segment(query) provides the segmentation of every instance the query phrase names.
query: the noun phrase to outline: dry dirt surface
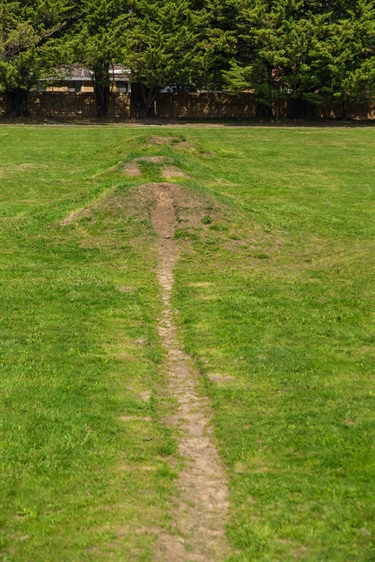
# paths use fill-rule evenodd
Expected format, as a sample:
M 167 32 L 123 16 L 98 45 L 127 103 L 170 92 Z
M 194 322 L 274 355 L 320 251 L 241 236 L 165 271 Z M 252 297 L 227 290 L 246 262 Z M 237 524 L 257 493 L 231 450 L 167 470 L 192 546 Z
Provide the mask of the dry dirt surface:
M 182 350 L 178 342 L 171 303 L 171 297 L 174 281 L 174 267 L 178 258 L 178 249 L 173 238 L 176 224 L 176 201 L 181 199 L 182 187 L 168 183 L 158 183 L 142 187 L 153 195 L 154 203 L 151 213 L 152 224 L 158 238 L 158 278 L 162 289 L 163 311 L 159 327 L 159 332 L 167 353 L 165 368 L 167 373 L 168 391 L 178 404 L 178 411 L 166 420 L 169 425 L 177 428 L 179 436 L 179 452 L 184 462 L 184 466 L 177 480 L 177 497 L 173 506 L 172 519 L 177 534 L 160 533 L 155 552 L 155 560 L 166 562 L 208 562 L 223 561 L 229 553 L 224 530 L 228 507 L 228 492 L 225 474 L 212 438 L 210 426 L 210 408 L 207 399 L 201 396 L 197 388 L 197 375 L 191 360 Z
M 177 177 L 181 178 L 185 178 L 189 177 L 185 173 L 184 171 L 177 167 L 173 166 L 163 166 L 162 174 L 163 178 L 167 179 L 170 178 L 177 178 Z
M 141 176 L 142 174 L 141 170 L 139 166 L 139 162 L 148 162 L 156 164 L 162 164 L 169 163 L 173 160 L 169 157 L 161 156 L 147 156 L 143 157 L 139 157 L 125 164 L 124 169 L 125 173 L 130 176 L 137 177 Z
M 206 228 L 201 221 L 208 211 L 217 222 L 226 220 L 226 211 L 222 206 L 209 197 L 176 184 L 164 182 L 144 185 L 127 192 L 112 191 L 85 207 L 70 213 L 59 225 L 63 226 L 76 225 L 84 235 L 83 243 L 94 246 L 96 242 L 85 231 L 82 219 L 89 217 L 95 218 L 95 209 L 106 209 L 109 219 L 120 214 L 135 216 L 143 220 L 148 217 L 150 208 L 152 225 L 157 235 L 158 265 L 157 273 L 161 288 L 163 310 L 159 325 L 159 331 L 166 353 L 165 368 L 167 383 L 167 395 L 173 397 L 178 406 L 176 413 L 170 414 L 165 421 L 178 435 L 178 449 L 183 465 L 176 482 L 176 496 L 173 502 L 171 515 L 173 531 L 169 533 L 159 529 L 140 529 L 139 532 L 151 533 L 158 537 L 154 554 L 154 562 L 223 562 L 230 554 L 224 530 L 227 519 L 228 503 L 228 492 L 226 476 L 213 440 L 210 422 L 211 417 L 210 404 L 198 389 L 198 375 L 192 360 L 181 348 L 177 336 L 171 299 L 174 282 L 174 268 L 179 258 L 179 251 L 189 251 L 189 241 L 181 238 L 174 240 L 174 232 L 179 228 L 191 232 Z M 143 241 L 133 240 L 138 251 L 142 251 Z M 146 340 L 140 338 L 133 343 L 144 346 Z M 118 286 L 118 291 L 125 292 L 132 288 Z M 148 400 L 151 393 L 147 392 L 141 400 Z M 109 239 L 106 243 L 113 244 L 113 240 Z M 99 241 L 103 246 L 103 236 Z

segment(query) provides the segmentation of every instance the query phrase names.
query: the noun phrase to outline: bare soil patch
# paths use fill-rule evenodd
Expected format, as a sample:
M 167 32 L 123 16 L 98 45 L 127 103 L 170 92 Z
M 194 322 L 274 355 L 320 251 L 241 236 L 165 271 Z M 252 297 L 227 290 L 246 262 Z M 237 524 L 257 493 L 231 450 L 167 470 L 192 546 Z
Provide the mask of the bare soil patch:
M 179 443 L 179 452 L 184 461 L 184 466 L 177 480 L 178 496 L 173 507 L 172 519 L 176 529 L 176 534 L 160 533 L 155 555 L 157 560 L 178 562 L 197 561 L 222 561 L 228 552 L 228 547 L 225 537 L 224 528 L 228 506 L 228 492 L 225 474 L 212 438 L 210 423 L 210 408 L 207 399 L 201 396 L 197 389 L 197 375 L 193 367 L 191 359 L 183 352 L 178 343 L 171 304 L 171 297 L 174 281 L 173 269 L 178 258 L 178 250 L 173 239 L 176 221 L 176 201 L 183 199 L 182 188 L 173 184 L 161 183 L 144 186 L 156 200 L 151 216 L 152 224 L 158 236 L 159 250 L 158 277 L 162 290 L 163 312 L 159 327 L 159 332 L 167 351 L 166 368 L 169 393 L 175 398 L 178 404 L 178 412 L 168 418 L 167 423 L 178 428 L 180 436 Z
M 140 177 L 142 174 L 137 161 L 133 160 L 133 161 L 126 163 L 124 167 L 124 170 L 127 175 L 135 177 Z
M 192 148 L 192 144 L 188 141 L 180 141 L 175 144 L 175 148 L 182 150 L 187 150 Z
M 182 140 L 176 136 L 163 136 L 153 135 L 148 140 L 148 145 L 155 145 L 160 146 L 173 145 L 173 148 L 180 150 L 190 150 L 193 148 L 191 142 L 186 140 Z
M 158 164 L 170 162 L 172 161 L 172 158 L 170 157 L 159 155 L 155 155 L 153 156 L 147 156 L 136 159 L 137 162 L 143 161 L 144 162 L 149 162 Z
M 217 373 L 210 373 L 207 375 L 210 381 L 218 383 L 222 383 L 234 381 L 236 380 L 235 377 L 228 375 Z
M 169 136 L 163 136 L 153 135 L 155 136 L 151 136 L 148 140 L 148 145 L 153 145 L 162 146 L 171 144 L 176 138 L 177 137 Z
M 129 176 L 138 177 L 142 176 L 142 172 L 139 165 L 140 162 L 148 162 L 156 164 L 164 164 L 172 162 L 172 158 L 164 156 L 159 155 L 150 156 L 140 157 L 133 160 L 125 164 L 124 168 L 124 172 Z
M 179 168 L 175 166 L 164 166 L 163 169 L 162 174 L 163 178 L 167 179 L 174 178 L 188 178 L 187 174 L 182 170 Z
M 87 208 L 82 208 L 84 209 L 77 210 L 72 212 L 60 222 L 60 225 L 64 227 L 64 226 L 68 226 L 77 222 L 84 218 L 89 218 L 93 215 L 91 209 Z
M 163 146 L 172 144 L 176 147 L 187 148 L 191 146 L 190 142 L 186 140 L 182 140 L 182 138 L 178 136 L 171 135 L 165 136 L 157 135 L 153 135 L 148 139 L 147 143 L 150 145 L 154 145 Z

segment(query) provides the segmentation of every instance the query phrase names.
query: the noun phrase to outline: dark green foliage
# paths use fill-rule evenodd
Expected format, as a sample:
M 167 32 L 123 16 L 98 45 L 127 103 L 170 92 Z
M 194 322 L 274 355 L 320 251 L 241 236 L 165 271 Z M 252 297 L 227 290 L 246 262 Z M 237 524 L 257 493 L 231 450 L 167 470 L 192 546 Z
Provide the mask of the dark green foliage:
M 161 89 L 167 86 L 179 87 L 189 85 L 205 89 L 225 88 L 235 92 L 251 89 L 258 100 L 258 117 L 270 117 L 277 112 L 278 104 L 288 100 L 291 117 L 313 117 L 315 105 L 337 104 L 339 115 L 344 118 L 348 101 L 366 101 L 373 98 L 375 83 L 375 8 L 373 0 L 344 0 L 327 2 L 300 0 L 86 0 L 77 3 L 70 0 L 36 0 L 10 2 L 0 0 L 0 87 L 6 91 L 13 115 L 27 114 L 26 94 L 41 77 L 53 78 L 57 68 L 79 63 L 92 70 L 99 117 L 107 115 L 110 92 L 110 68 L 117 62 L 129 69 L 133 96 L 133 106 L 137 117 L 153 116 L 153 103 Z
M 200 53 L 196 46 L 200 19 L 199 10 L 192 11 L 189 0 L 181 0 L 177 2 L 170 0 L 136 0 L 132 5 L 131 10 L 120 19 L 118 29 L 118 38 L 122 46 L 121 62 L 131 70 L 132 89 L 134 106 L 138 117 L 145 117 L 152 114 L 153 103 L 161 88 L 168 85 L 186 85 L 191 83 L 195 72 L 199 66 Z
M 366 0 L 358 0 L 354 2 L 312 2 L 281 0 L 272 2 L 240 0 L 237 4 L 236 54 L 232 58 L 230 70 L 223 73 L 225 83 L 232 90 L 252 89 L 261 105 L 269 108 L 270 115 L 277 99 L 293 99 L 292 117 L 311 117 L 313 105 L 336 102 L 341 105 L 343 118 L 345 114 L 345 102 L 349 99 L 363 100 L 372 98 L 375 83 L 374 32 L 374 2 Z
M 118 37 L 115 33 L 116 22 L 121 15 L 128 12 L 130 8 L 130 2 L 126 0 L 83 0 L 82 6 L 84 17 L 78 21 L 72 37 L 70 47 L 72 54 L 72 60 L 82 64 L 93 72 L 93 81 L 98 113 L 98 117 L 105 117 L 108 112 L 110 89 L 110 69 L 119 58 L 119 44 Z
M 1 0 L 0 7 L 0 86 L 6 93 L 8 98 L 10 111 L 14 116 L 27 115 L 26 97 L 28 92 L 45 73 L 50 73 L 56 62 L 56 53 L 54 49 L 54 40 L 60 36 L 71 24 L 74 10 L 70 0 L 40 0 L 11 2 Z

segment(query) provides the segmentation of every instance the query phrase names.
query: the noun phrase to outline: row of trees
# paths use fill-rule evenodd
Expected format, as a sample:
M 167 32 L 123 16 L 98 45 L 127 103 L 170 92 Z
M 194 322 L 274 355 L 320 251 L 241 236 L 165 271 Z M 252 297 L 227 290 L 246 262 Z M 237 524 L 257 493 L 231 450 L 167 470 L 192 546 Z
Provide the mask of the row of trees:
M 27 115 L 27 93 L 37 85 L 39 80 L 57 77 L 61 68 L 78 63 L 92 70 L 99 116 L 105 116 L 108 110 L 110 86 L 110 68 L 115 62 L 129 68 L 134 106 L 139 117 L 148 116 L 161 88 L 173 84 L 194 84 L 199 88 L 237 91 L 252 90 L 258 102 L 260 116 L 271 116 L 275 100 L 286 98 L 293 100 L 295 117 L 307 117 L 314 104 L 339 103 L 344 118 L 347 101 L 370 99 L 374 95 L 375 75 L 375 5 L 373 0 L 79 0 L 0 0 L 0 87 L 7 95 L 12 115 Z

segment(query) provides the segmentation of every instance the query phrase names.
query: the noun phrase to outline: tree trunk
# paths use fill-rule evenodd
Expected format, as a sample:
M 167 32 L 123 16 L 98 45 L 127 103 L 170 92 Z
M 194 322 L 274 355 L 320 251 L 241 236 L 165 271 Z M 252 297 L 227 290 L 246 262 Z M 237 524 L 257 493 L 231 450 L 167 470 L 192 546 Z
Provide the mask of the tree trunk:
M 315 113 L 314 107 L 312 103 L 302 98 L 296 98 L 291 100 L 290 111 L 290 118 L 295 119 L 304 119 L 308 120 L 310 119 L 314 119 Z
M 97 111 L 97 115 L 99 118 L 103 118 L 107 117 L 109 109 L 110 91 L 110 82 L 109 71 L 110 65 L 107 63 L 100 63 L 94 70 L 94 76 L 93 80 Z
M 14 89 L 6 91 L 6 95 L 8 103 L 8 109 L 7 113 L 11 116 L 16 117 L 26 117 L 30 115 L 28 110 L 27 103 L 28 91 L 24 89 L 20 88 L 14 88 Z
M 143 119 L 153 117 L 155 117 L 154 104 L 155 101 L 159 92 L 159 87 L 149 88 L 140 82 L 136 82 L 131 84 L 131 93 L 132 109 L 137 119 Z
M 348 115 L 347 108 L 347 106 L 345 98 L 341 99 L 338 105 L 337 118 L 339 120 L 346 120 Z
M 271 106 L 266 104 L 262 102 L 258 102 L 257 104 L 256 111 L 256 118 L 259 119 L 269 119 L 273 117 L 273 111 Z
M 263 92 L 262 101 L 258 100 L 256 108 L 256 119 L 271 119 L 274 117 L 273 108 L 274 81 L 273 78 L 273 66 L 267 65 L 264 70 L 264 74 L 263 77 L 266 88 Z

